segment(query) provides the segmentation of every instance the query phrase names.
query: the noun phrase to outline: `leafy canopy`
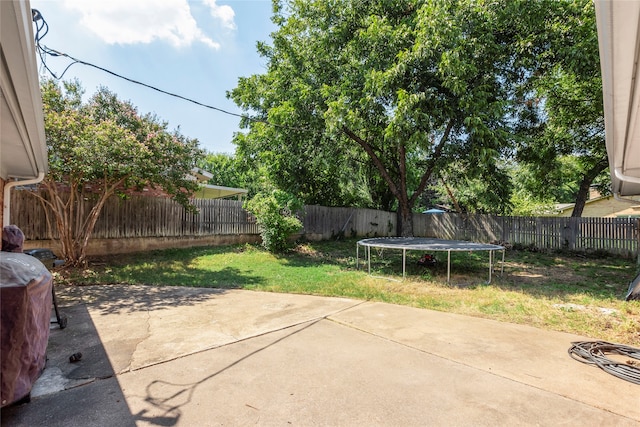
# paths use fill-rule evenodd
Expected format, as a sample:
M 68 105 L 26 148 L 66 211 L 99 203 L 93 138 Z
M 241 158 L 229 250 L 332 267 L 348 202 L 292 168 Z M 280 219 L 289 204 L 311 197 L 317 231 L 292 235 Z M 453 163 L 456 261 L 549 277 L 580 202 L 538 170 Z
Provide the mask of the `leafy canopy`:
M 87 244 L 105 200 L 114 195 L 126 196 L 131 190 L 140 190 L 145 187 L 158 189 L 170 196 L 186 208 L 193 209 L 188 199 L 198 187 L 197 183 L 187 178 L 201 152 L 197 140 L 185 137 L 177 131 L 169 132 L 166 124 L 153 115 L 140 115 L 132 104 L 121 100 L 106 88 L 101 88 L 85 102 L 82 101 L 83 90 L 78 82 L 65 82 L 61 88 L 56 82 L 49 80 L 42 83 L 46 135 L 49 158 L 49 173 L 41 184 L 47 194 L 38 196 L 53 214 L 61 240 L 63 256 L 72 264 L 84 264 Z M 84 201 L 90 199 L 94 201 L 92 209 L 84 209 Z
M 531 19 L 523 24 L 528 30 L 528 41 L 534 45 L 547 46 L 546 52 L 539 52 L 534 58 L 536 62 L 536 72 L 530 76 L 519 89 L 522 100 L 518 114 L 518 133 L 522 137 L 516 151 L 518 160 L 526 165 L 533 176 L 529 187 L 539 199 L 553 197 L 556 189 L 570 183 L 575 184 L 576 189 L 571 200 L 556 198 L 557 201 L 576 202 L 572 216 L 580 216 L 592 184 L 599 184 L 606 187 L 608 162 L 604 139 L 605 135 L 601 77 L 595 11 L 592 0 L 551 2 L 544 19 Z M 567 158 L 571 158 L 572 167 L 567 168 Z
M 140 115 L 135 107 L 129 102 L 119 100 L 115 94 L 102 87 L 83 104 L 82 100 L 83 90 L 78 82 L 63 82 L 64 90 L 50 80 L 43 83 L 42 89 L 50 170 L 47 180 L 68 184 L 81 190 L 91 189 L 92 193 L 105 192 L 112 194 L 123 194 L 130 189 L 141 189 L 146 186 L 160 188 L 188 208 L 190 194 L 197 189 L 197 183 L 186 178 L 202 153 L 198 146 L 198 141 L 184 136 L 177 131 L 171 132 L 167 131 L 167 123 L 150 114 Z
M 492 193 L 494 213 L 509 209 L 508 176 L 501 166 L 512 136 L 515 84 L 525 78 L 534 62 L 522 58 L 544 50 L 539 46 L 524 49 L 522 30 L 526 22 L 522 9 L 535 8 L 542 20 L 542 7 L 533 2 L 498 1 L 490 2 L 465 0 L 393 1 L 288 0 L 274 2 L 274 21 L 279 27 L 272 35 L 273 45 L 259 44 L 257 49 L 267 61 L 267 73 L 240 79 L 236 88 L 228 94 L 240 107 L 273 124 L 246 120 L 242 123 L 250 131 L 235 138 L 240 154 L 266 165 L 275 184 L 295 193 L 307 202 L 321 200 L 339 204 L 354 201 L 378 203 L 389 193 L 398 209 L 399 235 L 412 235 L 411 211 L 428 184 L 441 173 L 464 170 L 468 180 L 482 180 L 491 184 L 478 188 Z
M 286 251 L 290 247 L 288 239 L 291 234 L 300 231 L 302 224 L 297 215 L 304 205 L 295 196 L 280 190 L 274 190 L 270 192 L 260 192 L 244 204 L 244 208 L 254 215 L 260 231 L 263 246 L 269 251 L 278 253 Z

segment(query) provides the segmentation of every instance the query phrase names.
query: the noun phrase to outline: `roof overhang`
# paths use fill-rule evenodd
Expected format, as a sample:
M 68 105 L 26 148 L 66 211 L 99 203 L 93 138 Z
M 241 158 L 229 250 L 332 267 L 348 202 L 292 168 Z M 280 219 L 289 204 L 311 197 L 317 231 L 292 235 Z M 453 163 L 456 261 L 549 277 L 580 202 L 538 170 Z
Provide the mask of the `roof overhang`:
M 213 178 L 213 174 L 207 171 L 196 167 L 191 170 L 192 174 L 187 177 L 189 179 L 195 180 L 199 182 L 205 182 Z
M 200 183 L 200 189 L 192 195 L 194 198 L 205 199 L 211 199 L 224 198 L 236 196 L 240 198 L 248 193 L 248 190 L 244 189 L 205 184 L 203 184 L 213 178 L 213 174 L 203 169 L 195 167 L 191 170 L 191 174 L 187 175 L 187 179 L 194 180 Z
M 0 2 L 0 121 L 0 177 L 6 180 L 13 179 L 33 179 L 47 172 L 48 167 L 42 102 L 37 70 L 36 55 L 32 23 L 32 14 L 29 1 L 4 1 Z
M 249 192 L 245 189 L 234 188 L 214 185 L 203 184 L 199 190 L 195 193 L 194 193 L 193 197 L 203 199 L 212 199 L 232 197 L 236 196 L 240 198 L 244 196 Z
M 612 192 L 617 196 L 640 195 L 640 84 L 638 64 L 640 53 L 640 1 L 630 1 L 595 0 L 596 15 L 603 86 L 606 138 L 606 143 L 612 182 Z

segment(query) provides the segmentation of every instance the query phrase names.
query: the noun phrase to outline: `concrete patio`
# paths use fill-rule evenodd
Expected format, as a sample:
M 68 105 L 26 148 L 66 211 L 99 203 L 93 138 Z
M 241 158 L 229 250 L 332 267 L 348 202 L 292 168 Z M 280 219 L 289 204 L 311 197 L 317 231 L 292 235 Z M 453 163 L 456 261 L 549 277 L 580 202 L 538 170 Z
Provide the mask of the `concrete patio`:
M 57 290 L 62 312 L 69 317 L 66 330 L 52 324 L 47 367 L 33 390 L 31 402 L 2 409 L 2 426 L 221 426 L 268 425 L 395 426 L 440 425 L 452 426 L 547 425 L 640 426 L 640 386 L 618 379 L 597 368 L 577 362 L 566 353 L 572 342 L 590 338 L 458 315 L 380 303 L 346 299 L 232 290 L 112 285 L 64 288 Z M 71 364 L 69 356 L 81 351 L 81 360 Z

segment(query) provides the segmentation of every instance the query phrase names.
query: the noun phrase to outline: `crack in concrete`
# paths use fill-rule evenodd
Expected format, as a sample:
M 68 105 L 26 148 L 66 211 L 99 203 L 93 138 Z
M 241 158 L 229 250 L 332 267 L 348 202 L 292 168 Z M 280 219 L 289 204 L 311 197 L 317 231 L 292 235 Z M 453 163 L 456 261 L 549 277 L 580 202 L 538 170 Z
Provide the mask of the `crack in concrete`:
M 340 323 L 330 317 L 370 302 L 369 300 L 364 300 L 362 301 L 358 301 L 352 305 L 338 309 L 330 313 L 291 323 L 281 327 L 258 333 L 244 337 L 240 337 L 231 342 L 209 346 L 187 353 L 174 356 L 167 359 L 146 364 L 132 369 L 130 365 L 128 370 L 125 370 L 117 374 L 136 371 L 170 362 L 208 351 L 229 346 L 235 344 L 289 329 L 306 324 L 310 325 L 318 322 L 322 320 L 327 320 L 333 322 Z
M 146 311 L 147 316 L 146 317 L 146 335 L 137 342 L 131 354 L 127 367 L 123 369 L 115 374 L 119 374 L 129 372 L 135 370 L 133 367 L 137 352 L 140 345 L 150 338 L 151 334 L 151 312 L 148 308 Z

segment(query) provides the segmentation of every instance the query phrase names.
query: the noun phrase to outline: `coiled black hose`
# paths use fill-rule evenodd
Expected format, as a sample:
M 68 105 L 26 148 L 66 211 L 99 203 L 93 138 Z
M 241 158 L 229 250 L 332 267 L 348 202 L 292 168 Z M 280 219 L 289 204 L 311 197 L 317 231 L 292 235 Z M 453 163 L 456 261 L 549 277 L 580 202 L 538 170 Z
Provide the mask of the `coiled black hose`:
M 640 349 L 619 344 L 615 344 L 603 341 L 584 341 L 580 342 L 572 342 L 572 346 L 568 351 L 572 358 L 583 363 L 596 365 L 605 371 L 617 377 L 636 384 L 640 384 L 640 363 L 630 360 L 623 362 L 612 360 L 606 357 L 606 354 L 615 354 L 635 359 L 640 361 Z

